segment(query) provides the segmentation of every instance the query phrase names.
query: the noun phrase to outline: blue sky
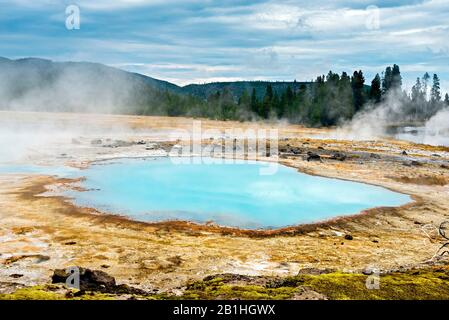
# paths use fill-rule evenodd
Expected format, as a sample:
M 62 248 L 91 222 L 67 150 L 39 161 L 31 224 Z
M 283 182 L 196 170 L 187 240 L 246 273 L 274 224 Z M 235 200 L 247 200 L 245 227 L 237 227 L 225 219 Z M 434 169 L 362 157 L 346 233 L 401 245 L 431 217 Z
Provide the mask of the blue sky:
M 399 64 L 403 73 L 405 89 L 410 89 L 416 78 L 426 72 L 440 74 L 443 92 L 449 91 L 449 0 L 420 1 L 416 0 L 378 0 L 308 1 L 280 0 L 276 1 L 258 0 L 253 1 L 171 0 L 80 0 L 76 1 L 26 0 L 0 1 L 0 56 L 15 58 L 34 56 L 60 61 L 94 61 L 180 84 L 233 80 L 310 80 L 330 70 L 338 72 L 363 69 L 368 82 L 388 65 Z M 80 8 L 81 25 L 79 30 L 67 30 L 65 8 L 73 3 Z

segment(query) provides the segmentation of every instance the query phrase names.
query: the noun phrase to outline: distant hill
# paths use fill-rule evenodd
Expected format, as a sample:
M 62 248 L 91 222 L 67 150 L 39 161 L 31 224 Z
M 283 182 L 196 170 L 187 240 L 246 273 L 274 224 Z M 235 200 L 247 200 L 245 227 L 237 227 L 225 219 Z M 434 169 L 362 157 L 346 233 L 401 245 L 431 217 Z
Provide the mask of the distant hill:
M 53 62 L 49 60 L 32 58 L 13 60 L 0 57 L 0 108 L 5 109 L 59 111 L 98 112 L 134 113 L 137 107 L 150 104 L 157 105 L 161 97 L 161 92 L 167 90 L 171 92 L 180 92 L 181 88 L 172 83 L 133 73 L 96 63 L 80 62 Z
M 340 79 L 338 75 L 330 73 L 324 79 L 332 79 L 322 81 L 323 77 L 318 78 L 316 82 L 284 82 L 250 81 L 220 82 L 201 84 L 192 84 L 181 87 L 175 84 L 136 73 L 129 72 L 102 64 L 85 62 L 54 62 L 46 59 L 30 58 L 13 60 L 0 57 L 0 109 L 66 112 L 81 112 L 204 117 L 215 119 L 247 120 L 276 118 L 287 119 L 292 122 L 309 124 L 315 126 L 326 125 L 334 125 L 340 121 L 349 119 L 362 108 L 363 98 L 367 98 L 369 86 L 353 87 L 349 78 Z M 249 98 L 254 89 L 256 93 L 256 99 Z M 226 90 L 226 94 L 215 94 Z M 266 90 L 269 84 L 273 90 Z M 300 90 L 304 85 L 307 90 Z M 293 92 L 287 91 L 288 86 Z M 248 95 L 242 96 L 245 91 Z
M 129 72 L 97 63 L 83 62 L 54 62 L 50 60 L 35 58 L 29 58 L 13 60 L 0 57 L 0 109 L 27 109 L 53 111 L 75 111 L 84 112 L 88 111 L 103 112 L 133 112 L 132 110 L 144 104 L 158 105 L 157 96 L 166 91 L 172 94 L 183 95 L 190 95 L 204 100 L 210 95 L 225 89 L 230 90 L 236 101 L 246 90 L 249 94 L 255 87 L 257 96 L 260 100 L 264 95 L 268 84 L 272 84 L 274 92 L 281 94 L 289 85 L 294 90 L 298 90 L 302 82 L 281 82 L 251 81 L 221 82 L 202 84 L 192 84 L 182 87 L 175 84 L 136 73 Z
M 307 86 L 311 84 L 310 82 L 280 82 L 258 81 L 237 81 L 233 82 L 218 82 L 202 84 L 192 84 L 182 87 L 182 92 L 190 94 L 198 97 L 205 98 L 218 91 L 222 92 L 225 88 L 229 90 L 235 98 L 240 97 L 246 90 L 250 95 L 254 87 L 256 91 L 256 95 L 260 100 L 265 95 L 267 86 L 271 84 L 273 91 L 280 95 L 290 86 L 294 92 L 295 91 L 299 90 L 300 86 L 304 84 Z

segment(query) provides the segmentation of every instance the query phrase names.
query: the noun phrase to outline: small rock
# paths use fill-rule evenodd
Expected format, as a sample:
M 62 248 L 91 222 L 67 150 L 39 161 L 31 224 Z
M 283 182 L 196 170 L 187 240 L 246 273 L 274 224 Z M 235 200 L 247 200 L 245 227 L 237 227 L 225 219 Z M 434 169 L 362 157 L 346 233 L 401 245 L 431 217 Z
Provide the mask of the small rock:
M 78 242 L 73 241 L 69 241 L 63 244 L 67 245 L 74 245 Z
M 146 150 L 154 150 L 159 148 L 159 145 L 155 143 L 150 143 L 146 145 Z
M 370 275 L 373 274 L 373 270 L 370 268 L 366 268 L 362 270 L 362 274 L 366 275 Z
M 79 271 L 79 277 L 80 291 L 75 293 L 74 296 L 79 296 L 84 295 L 86 291 L 109 293 L 120 294 L 141 294 L 143 295 L 147 293 L 143 290 L 125 285 L 126 284 L 117 285 L 115 278 L 109 275 L 105 271 L 94 270 L 78 267 Z M 66 283 L 68 277 L 72 275 L 63 269 L 55 269 L 52 278 L 52 283 Z
M 91 141 L 91 145 L 101 145 L 103 143 L 101 139 L 95 139 Z
M 73 297 L 80 297 L 86 294 L 87 293 L 83 290 L 82 290 L 75 292 L 73 295 Z
M 112 143 L 104 146 L 104 147 L 115 148 L 125 147 L 129 147 L 135 144 L 132 142 L 125 141 L 121 140 L 117 140 Z
M 418 161 L 414 160 L 409 163 L 413 166 L 422 166 L 422 163 Z
M 402 163 L 404 166 L 411 167 L 411 164 L 408 162 L 404 162 Z
M 80 289 L 82 290 L 101 291 L 105 291 L 105 289 L 113 289 L 116 285 L 115 279 L 102 271 L 79 268 L 80 282 Z M 65 283 L 70 275 L 72 275 L 63 269 L 56 269 L 52 277 L 52 283 Z
M 321 156 L 318 154 L 314 153 L 310 151 L 306 153 L 308 154 L 307 155 L 306 159 L 308 162 L 311 161 L 321 161 Z
M 403 155 L 405 156 L 409 154 L 405 151 L 403 151 L 402 154 Z
M 353 240 L 353 236 L 349 234 L 346 234 L 344 238 L 347 240 Z
M 346 154 L 345 154 L 341 152 L 336 152 L 331 154 L 330 159 L 341 161 L 345 161 L 347 157 Z

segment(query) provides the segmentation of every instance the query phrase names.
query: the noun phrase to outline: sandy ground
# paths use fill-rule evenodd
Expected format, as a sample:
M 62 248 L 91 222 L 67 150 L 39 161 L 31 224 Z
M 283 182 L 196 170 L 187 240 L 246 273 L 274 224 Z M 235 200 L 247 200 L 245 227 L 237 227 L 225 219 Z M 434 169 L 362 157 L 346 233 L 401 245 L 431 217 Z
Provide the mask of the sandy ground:
M 392 140 L 370 141 L 345 141 L 314 139 L 317 135 L 324 136 L 331 130 L 311 129 L 290 125 L 247 123 L 202 120 L 202 129 L 251 128 L 278 128 L 280 137 L 279 150 L 288 149 L 281 158 L 281 162 L 306 173 L 373 184 L 411 195 L 414 200 L 405 206 L 397 208 L 376 208 L 357 215 L 320 223 L 264 232 L 254 232 L 185 223 L 168 223 L 146 224 L 74 206 L 67 200 L 56 196 L 39 196 L 54 185 L 68 182 L 47 176 L 0 174 L 0 291 L 10 290 L 11 286 L 30 285 L 48 283 L 53 270 L 75 265 L 107 271 L 119 281 L 149 290 L 178 292 L 188 280 L 200 279 L 208 275 L 226 272 L 253 275 L 293 275 L 303 268 L 330 268 L 343 271 L 358 272 L 368 267 L 389 270 L 421 265 L 432 258 L 442 243 L 436 229 L 442 221 L 449 219 L 449 158 L 449 148 L 427 146 Z M 162 151 L 148 148 L 149 143 L 166 141 L 167 146 L 184 142 L 175 140 L 171 134 L 175 129 L 191 129 L 193 119 L 183 118 L 20 113 L 1 112 L 0 122 L 18 121 L 21 129 L 39 123 L 34 136 L 46 139 L 44 146 L 38 138 L 15 162 L 51 165 L 68 165 L 85 168 L 91 161 L 121 157 L 138 157 L 151 156 Z M 106 139 L 145 142 L 115 148 L 103 146 Z M 321 154 L 323 161 L 305 161 L 307 151 Z M 333 160 L 331 154 L 335 151 L 344 152 L 348 158 L 343 161 Z M 292 147 L 299 147 L 301 154 L 291 154 L 287 151 Z M 103 145 L 91 145 L 92 139 L 103 139 Z

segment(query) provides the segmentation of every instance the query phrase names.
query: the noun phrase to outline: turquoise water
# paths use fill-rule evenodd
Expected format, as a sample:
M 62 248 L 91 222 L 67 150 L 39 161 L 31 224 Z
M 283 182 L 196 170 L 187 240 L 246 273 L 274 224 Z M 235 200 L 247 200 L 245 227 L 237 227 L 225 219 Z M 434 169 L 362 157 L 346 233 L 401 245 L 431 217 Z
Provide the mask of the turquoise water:
M 146 221 L 187 220 L 202 223 L 212 221 L 220 225 L 252 229 L 263 228 L 275 228 L 319 221 L 341 215 L 355 214 L 364 209 L 379 206 L 397 206 L 410 202 L 410 197 L 380 187 L 334 179 L 324 178 L 298 173 L 295 169 L 279 165 L 277 172 L 273 175 L 260 175 L 261 163 L 249 163 L 241 161 L 235 164 L 173 164 L 170 158 L 158 158 L 154 159 L 122 159 L 95 164 L 81 172 L 86 178 L 82 186 L 89 190 L 84 192 L 72 191 L 68 192 L 76 204 L 127 216 L 137 220 Z
M 69 167 L 63 166 L 50 166 L 28 165 L 4 164 L 0 164 L 0 174 L 39 174 L 57 176 L 61 177 L 65 177 L 70 176 L 79 172 L 80 170 L 76 168 Z

